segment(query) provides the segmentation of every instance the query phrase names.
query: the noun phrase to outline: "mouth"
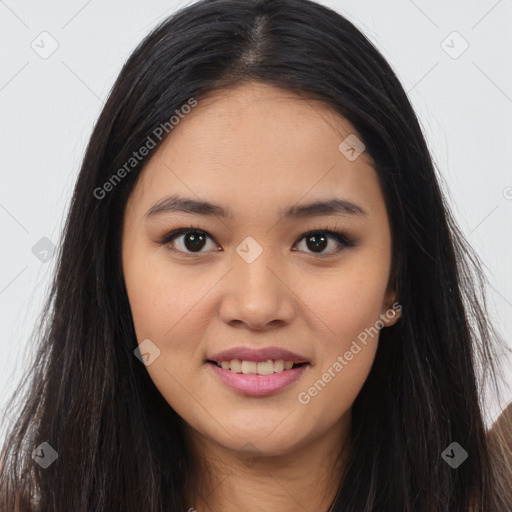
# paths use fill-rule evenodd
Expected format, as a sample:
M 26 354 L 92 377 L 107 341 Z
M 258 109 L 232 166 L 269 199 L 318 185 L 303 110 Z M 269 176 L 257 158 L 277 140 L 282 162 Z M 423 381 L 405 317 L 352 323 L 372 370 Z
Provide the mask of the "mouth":
M 291 361 L 278 360 L 256 361 L 239 360 L 221 361 L 206 360 L 204 365 L 211 370 L 214 377 L 229 388 L 243 395 L 258 397 L 274 394 L 287 388 L 299 380 L 304 373 L 312 366 L 309 362 L 301 362 L 295 363 Z
M 206 363 L 210 364 L 227 371 L 234 373 L 249 375 L 253 374 L 256 375 L 265 376 L 296 369 L 311 363 L 308 362 L 301 362 L 297 363 L 292 361 L 279 360 L 253 361 L 235 359 L 220 362 L 211 360 L 206 360 Z

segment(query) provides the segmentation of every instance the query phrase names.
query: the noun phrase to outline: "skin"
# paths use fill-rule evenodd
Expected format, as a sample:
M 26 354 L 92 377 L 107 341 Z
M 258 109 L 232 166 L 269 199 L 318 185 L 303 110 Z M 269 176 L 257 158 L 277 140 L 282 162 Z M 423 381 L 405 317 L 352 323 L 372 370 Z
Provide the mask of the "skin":
M 345 353 L 359 334 L 382 318 L 385 327 L 394 324 L 401 314 L 387 315 L 396 298 L 388 283 L 391 267 L 391 233 L 383 195 L 371 160 L 366 152 L 351 162 L 337 147 L 355 128 L 325 105 L 255 81 L 208 95 L 182 119 L 146 165 L 125 209 L 122 252 L 123 271 L 138 341 L 150 339 L 161 352 L 146 368 L 152 380 L 171 407 L 185 420 L 189 442 L 197 464 L 187 492 L 191 508 L 201 511 L 275 511 L 284 512 L 328 510 L 343 472 L 343 461 L 349 448 L 351 407 L 370 370 L 378 344 L 378 333 L 349 362 L 306 404 L 298 402 L 298 393 L 305 392 Z M 229 388 L 218 379 L 204 362 L 207 356 L 241 344 L 253 347 L 279 346 L 303 355 L 312 363 L 300 379 L 287 388 L 267 397 L 248 397 Z M 214 202 L 233 212 L 232 219 L 171 211 L 145 219 L 146 212 L 157 202 L 172 194 Z M 278 208 L 341 197 L 364 208 L 366 215 L 335 214 L 286 219 L 278 214 Z M 174 253 L 159 242 L 166 233 L 192 224 L 208 234 L 203 246 L 185 245 L 186 233 L 167 245 L 180 252 Z M 340 231 L 357 242 L 354 247 L 342 247 L 333 237 L 317 250 L 302 237 L 306 232 L 327 229 Z M 261 255 L 250 264 L 235 251 L 248 235 L 262 247 Z M 338 465 L 334 455 L 344 449 Z

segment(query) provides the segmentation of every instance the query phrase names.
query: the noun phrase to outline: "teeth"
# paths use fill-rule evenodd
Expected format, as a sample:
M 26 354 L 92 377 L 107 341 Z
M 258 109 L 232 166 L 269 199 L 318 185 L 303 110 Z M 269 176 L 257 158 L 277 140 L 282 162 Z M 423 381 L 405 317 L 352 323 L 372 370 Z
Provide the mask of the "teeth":
M 230 369 L 236 373 L 241 373 L 241 361 L 239 360 L 232 360 L 228 363 L 230 363 Z
M 277 360 L 275 361 L 274 362 L 274 372 L 282 372 L 284 369 L 284 361 L 282 360 Z
M 241 369 L 242 373 L 246 374 L 253 373 L 257 373 L 257 364 L 259 363 L 252 361 L 247 361 L 243 360 L 241 363 Z
M 270 360 L 268 361 L 262 362 L 258 362 L 257 365 L 257 373 L 260 375 L 269 375 L 273 373 L 274 373 L 275 366 L 273 362 Z
M 291 361 L 285 361 L 281 359 L 273 361 L 274 360 L 260 361 L 261 362 L 242 360 L 235 359 L 230 361 L 224 361 L 220 362 L 220 366 L 225 370 L 229 370 L 237 373 L 250 374 L 269 375 L 273 373 L 279 373 L 283 371 L 292 369 L 294 363 Z

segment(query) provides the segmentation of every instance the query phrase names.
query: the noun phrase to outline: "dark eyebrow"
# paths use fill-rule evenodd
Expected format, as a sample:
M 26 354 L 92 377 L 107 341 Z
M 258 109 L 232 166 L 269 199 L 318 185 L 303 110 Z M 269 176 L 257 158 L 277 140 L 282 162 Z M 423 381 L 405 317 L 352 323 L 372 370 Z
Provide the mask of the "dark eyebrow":
M 325 201 L 319 201 L 307 204 L 289 207 L 280 211 L 281 215 L 285 217 L 291 217 L 296 218 L 310 216 L 333 215 L 337 214 L 362 215 L 367 215 L 367 212 L 360 205 L 346 200 L 338 199 L 332 199 Z
M 220 206 L 206 201 L 180 197 L 175 194 L 162 200 L 153 205 L 145 214 L 146 219 L 164 213 L 180 211 L 187 213 L 209 216 L 219 216 L 225 218 L 233 218 L 233 214 L 229 209 L 227 210 Z M 339 199 L 331 199 L 326 201 L 318 201 L 307 204 L 288 207 L 280 210 L 280 216 L 290 218 L 300 218 L 310 216 L 316 216 L 342 214 L 357 215 L 367 215 L 367 212 L 360 206 L 350 201 Z
M 166 198 L 156 203 L 146 212 L 145 217 L 148 218 L 164 213 L 179 211 L 192 214 L 212 216 L 214 215 L 222 217 L 231 217 L 234 215 L 220 206 L 212 203 L 200 200 L 196 200 L 191 198 L 185 198 L 174 195 Z

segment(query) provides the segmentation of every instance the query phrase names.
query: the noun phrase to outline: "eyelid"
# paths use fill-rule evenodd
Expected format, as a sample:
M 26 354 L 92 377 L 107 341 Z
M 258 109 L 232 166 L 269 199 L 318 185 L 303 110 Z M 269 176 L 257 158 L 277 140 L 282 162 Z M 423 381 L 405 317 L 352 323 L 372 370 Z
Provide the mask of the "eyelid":
M 178 250 L 169 247 L 169 243 L 173 241 L 178 237 L 184 234 L 195 231 L 205 235 L 207 237 L 214 241 L 218 245 L 219 245 L 215 238 L 206 231 L 197 226 L 191 225 L 190 226 L 174 229 L 166 233 L 158 242 L 160 245 L 164 245 L 170 251 L 188 257 L 193 257 L 201 255 L 207 253 L 199 252 L 195 253 Z
M 327 257 L 337 254 L 343 250 L 357 245 L 352 237 L 334 227 L 326 227 L 311 229 L 300 235 L 293 244 L 294 246 L 299 242 L 308 237 L 318 233 L 325 234 L 328 238 L 332 238 L 342 247 L 330 252 L 324 253 L 304 252 L 310 256 Z M 169 247 L 169 243 L 173 241 L 178 237 L 187 233 L 196 231 L 203 234 L 214 242 L 219 245 L 215 238 L 206 231 L 197 226 L 189 225 L 191 226 L 174 229 L 166 233 L 158 242 L 161 245 L 165 245 L 169 251 L 188 257 L 195 257 L 209 253 L 200 251 L 195 253 L 178 250 Z M 305 251 L 296 251 L 300 253 Z
M 325 228 L 316 229 L 310 230 L 302 234 L 296 241 L 294 245 L 298 242 L 308 237 L 318 233 L 326 234 L 327 236 L 335 239 L 339 243 L 348 247 L 351 247 L 355 245 L 355 243 L 348 235 L 343 232 L 333 229 Z M 314 252 L 309 254 L 315 254 Z

